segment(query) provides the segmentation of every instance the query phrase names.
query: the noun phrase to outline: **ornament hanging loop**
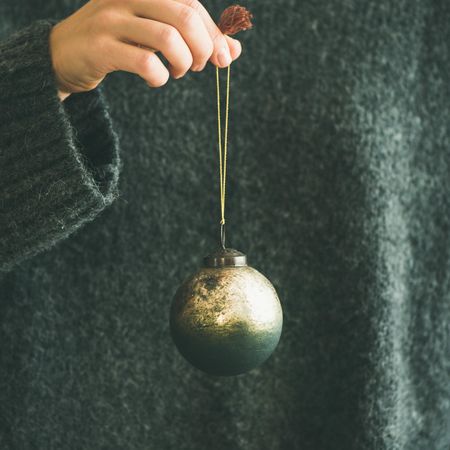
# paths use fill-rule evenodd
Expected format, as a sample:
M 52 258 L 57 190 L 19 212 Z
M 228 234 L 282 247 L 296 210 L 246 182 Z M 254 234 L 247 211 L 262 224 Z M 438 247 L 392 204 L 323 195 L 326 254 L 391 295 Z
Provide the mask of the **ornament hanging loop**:
M 226 250 L 226 236 L 225 223 L 221 222 L 220 227 L 220 241 L 222 249 Z

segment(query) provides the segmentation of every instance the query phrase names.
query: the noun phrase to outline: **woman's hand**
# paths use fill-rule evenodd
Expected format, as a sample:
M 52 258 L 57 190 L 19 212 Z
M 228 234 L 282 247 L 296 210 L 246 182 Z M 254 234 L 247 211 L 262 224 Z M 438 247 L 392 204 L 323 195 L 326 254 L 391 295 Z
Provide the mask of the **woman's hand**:
M 54 27 L 50 36 L 50 50 L 59 90 L 59 95 L 62 101 L 72 93 L 92 90 L 101 82 L 108 73 L 120 70 L 131 72 L 140 76 L 152 87 L 158 87 L 167 83 L 170 74 L 173 78 L 180 78 L 190 69 L 194 71 L 202 71 L 208 61 L 220 67 L 226 67 L 241 54 L 241 45 L 238 41 L 222 34 L 205 9 L 197 0 L 91 0 L 80 9 Z M 154 52 L 160 51 L 169 62 L 168 69 Z

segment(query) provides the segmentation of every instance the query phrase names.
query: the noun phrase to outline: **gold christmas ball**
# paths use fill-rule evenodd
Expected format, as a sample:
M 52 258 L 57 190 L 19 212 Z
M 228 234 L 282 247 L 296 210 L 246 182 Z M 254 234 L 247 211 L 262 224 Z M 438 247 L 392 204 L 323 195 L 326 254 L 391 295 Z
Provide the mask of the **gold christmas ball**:
M 245 255 L 233 249 L 221 249 L 205 258 L 203 267 L 185 281 L 177 291 L 173 300 L 170 315 L 170 325 L 172 337 L 179 351 L 192 365 L 209 374 L 227 376 L 244 373 L 260 365 L 272 354 L 278 344 L 282 329 L 282 310 L 276 291 L 268 279 L 255 269 L 247 265 Z

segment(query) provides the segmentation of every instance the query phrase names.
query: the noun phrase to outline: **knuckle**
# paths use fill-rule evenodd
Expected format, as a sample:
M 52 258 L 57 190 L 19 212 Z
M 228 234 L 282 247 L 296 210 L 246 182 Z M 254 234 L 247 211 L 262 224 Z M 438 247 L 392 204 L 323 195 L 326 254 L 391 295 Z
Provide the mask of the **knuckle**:
M 118 19 L 119 15 L 117 11 L 113 8 L 109 7 L 105 7 L 100 9 L 95 20 L 97 24 L 97 26 L 101 27 L 102 29 L 106 28 L 110 28 L 112 24 L 116 23 Z
M 161 27 L 160 36 L 160 42 L 166 46 L 171 46 L 175 44 L 179 39 L 179 34 L 175 27 L 168 25 Z
M 180 10 L 179 17 L 179 19 L 181 26 L 186 27 L 192 28 L 193 27 L 197 24 L 198 19 L 198 15 L 196 11 L 192 8 L 188 6 L 182 6 Z
M 199 11 L 200 7 L 200 4 L 198 0 L 185 0 L 185 4 L 186 6 L 191 8 L 195 10 L 195 11 Z
M 149 52 L 145 51 L 141 55 L 136 61 L 137 72 L 141 74 L 146 75 L 150 74 L 154 65 L 156 56 L 153 52 L 147 51 Z
M 106 35 L 100 34 L 102 35 L 98 35 L 95 37 L 94 46 L 95 50 L 96 48 L 96 54 L 102 55 L 106 55 L 109 53 L 110 43 L 110 42 Z

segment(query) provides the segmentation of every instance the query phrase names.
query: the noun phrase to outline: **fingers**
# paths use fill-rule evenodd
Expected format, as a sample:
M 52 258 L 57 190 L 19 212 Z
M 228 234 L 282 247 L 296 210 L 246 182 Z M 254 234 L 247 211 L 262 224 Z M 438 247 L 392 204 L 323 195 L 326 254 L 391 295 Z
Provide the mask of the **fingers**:
M 185 74 L 190 68 L 193 62 L 193 58 L 189 48 L 176 28 L 170 25 L 152 20 L 135 17 L 123 24 L 121 32 L 123 37 L 133 42 L 162 52 L 170 64 L 170 74 L 175 78 L 179 78 Z
M 213 51 L 210 60 L 213 64 L 223 67 L 227 66 L 240 55 L 241 50 L 238 41 L 227 36 L 224 36 L 201 3 L 197 0 L 175 0 L 176 2 L 184 5 L 194 10 L 201 18 L 206 28 L 213 43 Z
M 173 27 L 178 31 L 189 48 L 192 56 L 192 69 L 197 70 L 203 67 L 211 56 L 214 48 L 211 38 L 200 15 L 194 9 L 173 0 L 130 0 L 130 5 L 133 9 L 133 12 L 140 17 L 164 23 Z
M 169 76 L 169 72 L 162 62 L 154 52 L 126 43 L 116 41 L 112 44 L 111 54 L 114 55 L 115 65 L 114 70 L 121 70 L 137 74 L 146 81 L 149 86 L 154 87 L 159 87 L 165 84 L 168 80 Z

